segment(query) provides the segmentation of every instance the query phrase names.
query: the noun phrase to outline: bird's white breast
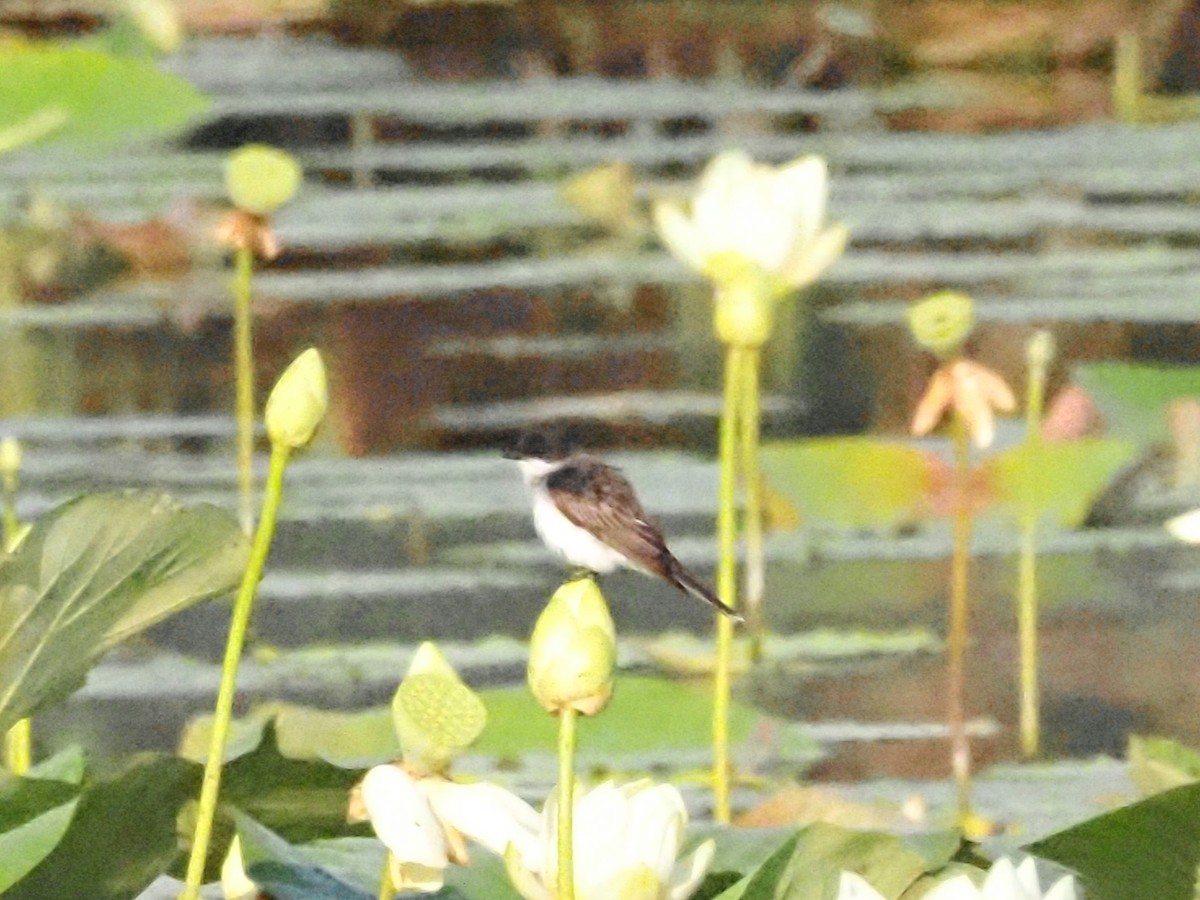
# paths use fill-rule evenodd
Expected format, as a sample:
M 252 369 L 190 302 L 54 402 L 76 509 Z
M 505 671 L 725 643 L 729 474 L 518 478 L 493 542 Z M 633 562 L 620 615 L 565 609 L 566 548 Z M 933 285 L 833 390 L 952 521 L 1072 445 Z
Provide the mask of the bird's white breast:
M 608 573 L 621 566 L 629 567 L 629 562 L 624 556 L 566 518 L 558 509 L 544 486 L 535 486 L 533 492 L 533 517 L 535 529 L 545 544 L 572 565 L 600 573 Z

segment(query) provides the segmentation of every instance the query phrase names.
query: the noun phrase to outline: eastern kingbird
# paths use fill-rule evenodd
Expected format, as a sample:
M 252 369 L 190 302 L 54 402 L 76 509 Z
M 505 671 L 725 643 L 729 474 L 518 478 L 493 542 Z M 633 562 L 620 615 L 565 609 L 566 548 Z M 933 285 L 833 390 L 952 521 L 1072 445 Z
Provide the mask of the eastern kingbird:
M 683 592 L 710 604 L 735 621 L 742 621 L 742 616 L 719 599 L 716 594 L 685 568 L 668 549 L 660 530 L 646 516 L 633 490 L 619 470 L 588 454 L 568 451 L 540 434 L 525 434 L 505 457 L 516 460 L 531 494 L 535 530 L 546 545 L 571 565 L 601 575 L 622 567 L 659 577 Z

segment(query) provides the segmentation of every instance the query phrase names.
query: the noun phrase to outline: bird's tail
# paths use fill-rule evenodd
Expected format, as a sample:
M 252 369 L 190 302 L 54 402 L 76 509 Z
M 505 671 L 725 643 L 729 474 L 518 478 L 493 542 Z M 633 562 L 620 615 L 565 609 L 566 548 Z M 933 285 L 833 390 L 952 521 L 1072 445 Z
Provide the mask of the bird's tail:
M 678 560 L 671 556 L 668 563 L 667 572 L 669 578 L 680 590 L 697 598 L 711 605 L 735 622 L 740 623 L 744 621 L 743 616 L 725 603 L 709 588 L 681 564 Z

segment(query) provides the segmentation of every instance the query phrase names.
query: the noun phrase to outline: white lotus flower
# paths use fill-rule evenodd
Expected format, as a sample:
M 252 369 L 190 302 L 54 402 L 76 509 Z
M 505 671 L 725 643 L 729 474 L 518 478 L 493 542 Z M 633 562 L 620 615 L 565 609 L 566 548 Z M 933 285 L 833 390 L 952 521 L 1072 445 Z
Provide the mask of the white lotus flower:
M 1192 544 L 1200 543 L 1200 508 L 1174 517 L 1166 521 L 1165 526 L 1169 533 L 1178 540 Z
M 220 883 L 224 900 L 255 900 L 260 892 L 256 883 L 250 879 L 245 871 L 239 836 L 235 835 L 231 842 L 225 859 L 222 864 Z
M 573 826 L 576 900 L 684 900 L 695 891 L 712 861 L 715 845 L 710 839 L 701 845 L 689 858 L 676 865 L 687 822 L 687 813 L 681 796 L 674 786 L 641 780 L 624 785 L 606 782 L 576 799 Z M 514 846 L 504 854 L 509 874 L 519 893 L 527 900 L 553 900 L 557 871 L 557 822 L 556 805 L 554 797 L 546 805 L 534 853 Z
M 843 871 L 840 875 L 838 900 L 887 900 L 878 893 L 863 877 L 855 873 Z
M 663 200 L 654 205 L 654 219 L 660 235 L 673 254 L 720 285 L 743 277 L 748 266 L 772 277 L 786 287 L 799 288 L 814 282 L 843 252 L 848 232 L 841 223 L 826 227 L 824 221 L 828 189 L 826 163 L 821 157 L 807 156 L 779 167 L 755 163 L 742 151 L 726 151 L 713 158 L 702 173 L 698 190 L 688 210 L 682 203 Z
M 1077 900 L 1081 896 L 1077 891 L 1073 875 L 1067 875 L 1060 879 L 1043 895 L 1033 858 L 1027 858 L 1017 867 L 1006 857 L 995 862 L 985 877 L 982 886 L 977 886 L 968 875 L 959 875 L 942 882 L 924 896 L 924 900 Z M 854 873 L 842 872 L 837 900 L 886 900 L 860 876 Z
M 988 872 L 981 887 L 977 887 L 967 875 L 957 876 L 940 884 L 926 896 L 925 900 L 1075 900 L 1079 897 L 1073 876 L 1067 875 L 1060 879 L 1043 895 L 1041 889 L 1034 860 L 1028 857 L 1017 867 L 1007 858 L 1002 858 L 995 862 Z
M 516 846 L 524 852 L 533 852 L 530 835 L 537 832 L 540 819 L 534 810 L 521 799 L 497 786 L 485 783 L 462 785 L 440 777 L 416 778 L 397 765 L 379 765 L 369 770 L 351 803 L 350 820 L 369 819 L 379 839 L 388 847 L 392 881 L 398 891 L 434 892 L 443 887 L 444 871 L 450 863 L 465 864 L 469 861 L 464 838 L 470 838 L 501 854 L 508 846 Z

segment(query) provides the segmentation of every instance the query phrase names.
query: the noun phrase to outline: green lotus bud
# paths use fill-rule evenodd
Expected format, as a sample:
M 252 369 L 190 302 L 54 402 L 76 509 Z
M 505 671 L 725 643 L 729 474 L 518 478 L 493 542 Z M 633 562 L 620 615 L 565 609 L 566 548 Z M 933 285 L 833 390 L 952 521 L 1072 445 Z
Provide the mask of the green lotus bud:
M 943 358 L 957 354 L 965 343 L 974 323 L 973 299 L 964 294 L 951 291 L 944 291 L 930 296 L 909 306 L 907 317 L 910 331 L 918 343 Z
M 616 650 L 615 629 L 605 600 L 593 578 L 583 578 L 566 583 L 557 590 L 538 619 L 532 634 L 527 679 L 531 691 L 541 706 L 554 715 L 571 708 L 585 715 L 593 715 L 601 711 L 611 698 Z
M 325 415 L 327 404 L 326 372 L 321 356 L 315 348 L 308 348 L 292 362 L 277 381 L 268 398 L 264 415 L 267 433 L 272 443 L 297 449 L 307 444 Z
M 237 208 L 258 216 L 269 216 L 294 196 L 302 180 L 302 169 L 296 160 L 286 152 L 266 145 L 250 144 L 235 150 L 228 159 L 225 170 L 226 187 L 231 200 Z
M 414 771 L 430 774 L 442 771 L 478 737 L 486 723 L 486 710 L 481 700 L 460 678 L 433 643 L 427 641 L 419 649 L 392 700 L 393 722 L 405 763 Z

